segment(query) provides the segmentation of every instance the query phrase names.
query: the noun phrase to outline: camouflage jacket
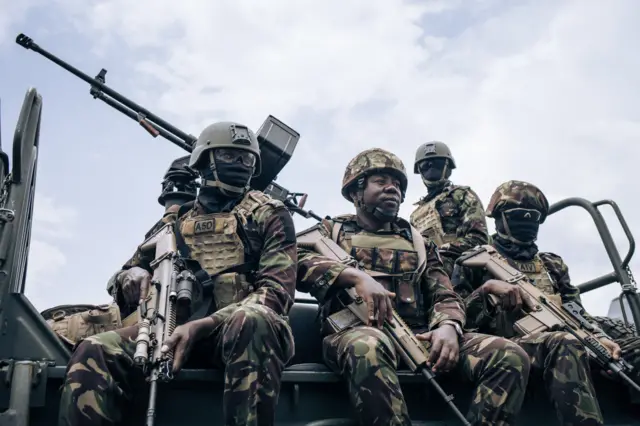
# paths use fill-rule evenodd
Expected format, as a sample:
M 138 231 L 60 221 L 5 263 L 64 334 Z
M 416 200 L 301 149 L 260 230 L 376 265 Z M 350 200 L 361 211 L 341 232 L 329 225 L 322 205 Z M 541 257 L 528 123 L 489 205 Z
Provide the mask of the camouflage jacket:
M 420 227 L 421 219 L 427 213 L 435 198 L 435 209 L 439 215 L 442 231 L 447 235 L 452 236 L 451 241 L 440 246 L 440 251 L 443 256 L 456 257 L 478 245 L 488 244 L 489 239 L 487 225 L 483 205 L 476 193 L 470 188 L 466 186 L 460 186 L 447 182 L 440 191 L 428 194 L 416 203 L 416 208 L 410 216 L 410 222 L 423 234 L 425 230 L 424 226 Z
M 442 262 L 437 248 L 434 243 L 423 239 L 427 252 L 426 268 L 417 281 L 423 295 L 420 303 L 424 303 L 425 313 L 424 321 L 430 329 L 436 328 L 443 320 L 454 320 L 464 327 L 465 321 L 465 314 L 463 301 L 453 290 L 448 277 L 442 269 Z M 339 274 L 345 269 L 344 265 L 310 251 L 299 248 L 299 254 L 297 290 L 308 293 L 316 298 L 323 307 L 329 311 L 325 314 L 333 313 L 337 308 L 330 305 L 332 293 L 332 287 L 336 281 Z M 365 250 L 352 250 L 351 239 L 346 237 L 342 228 L 337 237 L 337 243 L 348 253 L 361 263 L 367 263 L 370 259 L 365 259 L 368 255 Z M 354 215 L 345 215 L 332 220 L 323 220 L 322 224 L 326 237 L 331 238 L 336 221 L 347 222 L 356 227 L 354 236 L 364 231 L 358 226 Z M 409 228 L 409 223 L 400 218 L 392 227 L 392 233 L 381 231 L 373 234 L 379 236 L 394 238 L 406 233 Z M 398 294 L 393 306 L 397 308 L 397 298 L 403 296 Z M 388 263 L 388 258 L 380 261 Z
M 467 326 L 469 330 L 493 334 L 500 334 L 497 323 L 497 312 L 490 304 L 480 288 L 487 281 L 493 278 L 486 269 L 461 267 L 456 265 L 451 281 L 456 291 L 464 298 L 467 316 Z M 568 267 L 560 256 L 549 252 L 537 252 L 534 258 L 539 259 L 548 273 L 549 285 L 541 286 L 540 290 L 550 295 L 557 295 L 562 302 L 576 302 L 582 305 L 578 287 L 574 287 L 571 283 Z M 493 245 L 516 269 L 520 269 L 516 263 L 495 243 Z M 594 318 L 585 313 L 585 318 L 595 324 Z M 539 286 L 541 284 L 534 279 L 533 283 Z
M 297 271 L 297 255 L 294 224 L 291 215 L 281 202 L 269 198 L 268 202 L 261 204 L 247 219 L 247 223 L 243 226 L 249 245 L 249 251 L 253 254 L 255 266 L 253 291 L 239 303 L 253 303 L 265 305 L 280 315 L 287 315 L 293 304 L 294 300 Z M 176 221 L 177 216 L 181 219 L 205 214 L 203 207 L 196 201 L 190 210 L 178 214 L 167 212 L 163 218 L 156 226 Z M 146 256 L 138 249 L 130 259 L 123 265 L 122 270 L 137 266 L 153 273 L 149 263 L 154 259 Z M 236 303 L 214 313 L 214 318 L 222 319 L 236 309 Z M 252 193 L 257 193 L 262 197 L 268 197 L 259 191 L 249 191 L 245 197 Z

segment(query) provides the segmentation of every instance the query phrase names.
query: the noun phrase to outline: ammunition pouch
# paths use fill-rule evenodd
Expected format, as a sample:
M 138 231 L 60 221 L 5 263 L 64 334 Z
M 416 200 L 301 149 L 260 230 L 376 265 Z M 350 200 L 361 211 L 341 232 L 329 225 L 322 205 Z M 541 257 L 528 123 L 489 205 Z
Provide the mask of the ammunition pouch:
M 249 294 L 253 292 L 253 286 L 249 283 L 244 274 L 234 273 L 224 273 L 214 277 L 213 296 L 215 303 L 216 310 L 223 309 L 231 304 L 239 302 L 246 298 Z
M 41 314 L 49 326 L 62 341 L 73 347 L 79 340 L 104 332 L 120 329 L 123 325 L 121 320 L 120 311 L 116 303 L 101 305 L 61 305 L 45 310 Z

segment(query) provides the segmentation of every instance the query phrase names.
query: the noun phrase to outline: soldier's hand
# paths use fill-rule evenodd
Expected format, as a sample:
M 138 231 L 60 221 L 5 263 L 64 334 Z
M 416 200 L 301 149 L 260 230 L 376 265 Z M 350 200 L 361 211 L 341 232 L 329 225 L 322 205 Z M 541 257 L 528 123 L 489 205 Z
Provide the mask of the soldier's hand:
M 611 352 L 613 357 L 616 361 L 620 359 L 622 352 L 620 346 L 616 343 L 608 338 L 604 337 L 603 337 L 599 339 L 600 343 L 604 346 Z
M 138 304 L 147 297 L 152 278 L 148 271 L 140 267 L 134 267 L 120 273 L 118 280 L 121 285 L 121 289 L 125 302 L 129 305 Z
M 164 343 L 161 349 L 162 354 L 165 355 L 174 349 L 173 365 L 172 370 L 173 374 L 178 373 L 187 359 L 194 343 L 211 334 L 215 328 L 215 322 L 212 317 L 206 317 L 201 319 L 195 320 L 176 327 L 174 331 L 171 335 Z
M 482 286 L 485 293 L 496 297 L 498 301 L 498 305 L 502 307 L 503 310 L 508 311 L 512 311 L 521 309 L 524 302 L 527 308 L 530 308 L 531 303 L 525 294 L 523 294 L 520 288 L 516 285 L 508 283 L 500 280 L 490 279 Z
M 371 325 L 374 321 L 378 328 L 382 329 L 385 319 L 391 320 L 393 307 L 392 303 L 390 298 L 395 298 L 395 293 L 388 291 L 379 283 L 368 274 L 356 268 L 347 268 L 338 277 L 344 285 L 353 286 L 356 292 L 367 304 L 369 315 L 369 320 L 367 325 Z
M 425 333 L 416 335 L 417 339 L 421 341 L 426 341 L 431 343 L 430 354 L 428 361 L 428 365 L 432 368 L 433 372 L 447 372 L 457 365 L 459 358 L 459 350 L 458 335 L 454 327 L 449 324 L 443 324 L 435 330 Z

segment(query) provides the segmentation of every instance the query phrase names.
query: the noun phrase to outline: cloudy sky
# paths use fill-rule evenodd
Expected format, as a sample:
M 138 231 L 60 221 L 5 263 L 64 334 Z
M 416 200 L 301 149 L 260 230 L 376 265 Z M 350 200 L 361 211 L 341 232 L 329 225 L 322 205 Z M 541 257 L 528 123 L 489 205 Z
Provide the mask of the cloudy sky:
M 593 200 L 614 198 L 626 215 L 633 231 L 640 232 L 637 195 L 637 162 L 640 157 L 640 58 L 638 54 L 640 3 L 635 0 L 591 0 L 471 1 L 331 0 L 209 1 L 41 0 L 0 1 L 0 86 L 3 148 L 7 150 L 26 88 L 34 85 L 45 98 L 33 233 L 26 292 L 38 310 L 64 303 L 106 303 L 105 281 L 125 261 L 163 210 L 157 201 L 161 179 L 170 162 L 185 152 L 165 140 L 151 138 L 137 124 L 89 95 L 89 86 L 41 56 L 15 45 L 15 36 L 22 31 L 40 45 L 93 76 L 103 67 L 108 69 L 107 84 L 195 136 L 206 125 L 217 120 L 236 120 L 257 128 L 270 113 L 297 129 L 302 136 L 294 156 L 278 181 L 287 188 L 311 194 L 306 206 L 321 214 L 340 214 L 354 210 L 340 195 L 340 181 L 347 162 L 361 150 L 376 146 L 394 151 L 411 167 L 416 146 L 431 139 L 443 140 L 451 146 L 459 167 L 452 176 L 456 183 L 472 186 L 486 204 L 496 186 L 507 179 L 522 179 L 538 184 L 553 202 L 573 195 Z M 540 247 L 564 256 L 576 284 L 612 270 L 589 215 L 574 207 L 552 216 L 541 230 Z M 587 309 L 603 315 L 620 288 L 615 284 L 583 296 Z M 411 174 L 408 195 L 401 213 L 408 218 L 413 204 L 425 191 L 418 176 Z M 628 246 L 608 209 L 604 211 L 622 253 Z M 300 230 L 313 222 L 298 218 L 295 223 Z M 640 271 L 637 256 L 631 266 Z

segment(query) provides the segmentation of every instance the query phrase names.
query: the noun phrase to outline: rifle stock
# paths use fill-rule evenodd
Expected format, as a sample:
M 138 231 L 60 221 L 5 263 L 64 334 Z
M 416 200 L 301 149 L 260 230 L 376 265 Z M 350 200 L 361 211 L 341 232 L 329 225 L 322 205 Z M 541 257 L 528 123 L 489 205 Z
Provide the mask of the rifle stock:
M 629 386 L 640 392 L 640 386 L 628 376 L 635 369 L 623 359 L 615 360 L 608 348 L 603 345 L 596 336 L 596 328 L 584 316 L 585 311 L 580 304 L 573 302 L 562 303 L 561 299 L 555 295 L 547 295 L 537 288 L 528 280 L 527 276 L 510 265 L 490 244 L 477 247 L 462 255 L 456 262 L 462 266 L 473 268 L 486 268 L 492 276 L 499 280 L 518 286 L 524 299 L 523 304 L 528 307 L 528 312 L 524 312 L 522 317 L 513 324 L 514 331 L 521 336 L 525 336 L 535 333 L 547 331 L 565 331 L 570 333 L 578 339 L 585 347 L 590 355 L 600 366 L 609 370 L 619 377 Z M 495 306 L 500 303 L 495 295 L 489 295 L 489 302 Z
M 158 381 L 168 382 L 173 379 L 172 369 L 173 351 L 165 355 L 161 351 L 162 346 L 175 330 L 178 311 L 190 306 L 196 278 L 185 266 L 178 254 L 175 235 L 171 224 L 167 224 L 158 230 L 140 245 L 140 250 L 144 252 L 155 251 L 155 260 L 150 264 L 154 271 L 148 295 L 138 308 L 140 318 L 134 358 L 135 365 L 141 366 L 150 384 L 150 392 L 147 413 L 146 426 L 154 425 Z
M 464 425 L 471 425 L 453 402 L 453 396 L 447 394 L 437 382 L 434 374 L 427 364 L 429 356 L 428 349 L 416 337 L 397 312 L 393 308 L 391 321 L 385 320 L 383 331 L 392 341 L 400 357 L 412 372 L 423 375 Z M 298 247 L 311 250 L 321 255 L 349 266 L 359 268 L 374 278 L 378 276 L 386 276 L 386 274 L 363 269 L 358 265 L 357 261 L 332 240 L 324 236 L 321 223 L 297 234 L 297 241 Z M 336 295 L 344 309 L 337 312 L 327 317 L 327 321 L 331 329 L 336 332 L 352 326 L 367 324 L 369 319 L 369 312 L 367 304 L 357 293 L 354 288 L 346 288 Z

